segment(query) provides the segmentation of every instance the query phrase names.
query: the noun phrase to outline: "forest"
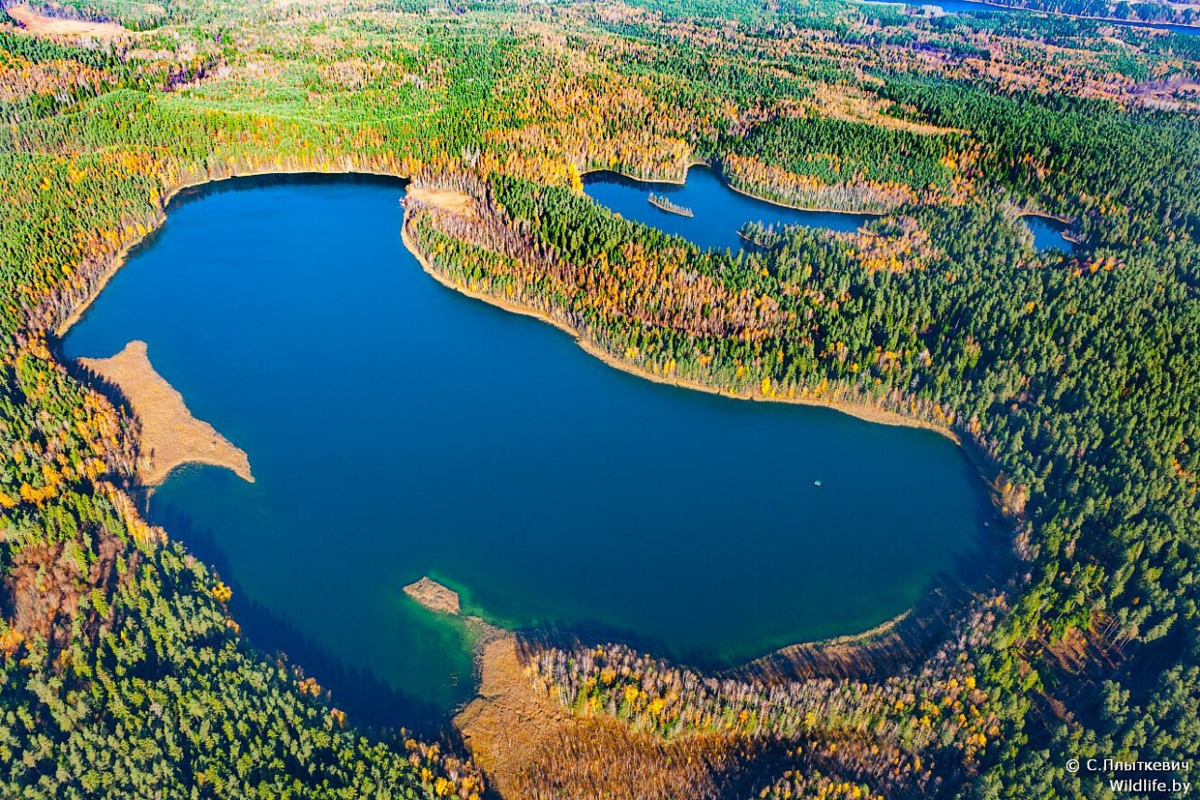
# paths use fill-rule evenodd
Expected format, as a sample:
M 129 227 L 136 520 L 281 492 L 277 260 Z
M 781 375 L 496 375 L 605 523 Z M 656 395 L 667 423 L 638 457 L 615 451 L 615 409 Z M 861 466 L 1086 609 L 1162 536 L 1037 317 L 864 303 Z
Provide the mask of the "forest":
M 551 797 L 595 794 L 592 760 L 628 767 L 659 795 L 696 797 L 1108 797 L 1106 776 L 1066 770 L 1067 758 L 1193 759 L 1200 739 L 1200 637 L 1197 624 L 1200 439 L 1200 55 L 1193 36 L 1012 10 L 927 17 L 867 4 L 676 0 L 547 4 L 174 1 L 161 6 L 97 0 L 32 5 L 40 19 L 106 23 L 103 36 L 0 25 L 0 272 L 0 796 L 24 797 Z M 57 354 L 62 328 L 136 245 L 163 223 L 172 197 L 185 187 L 234 176 L 283 172 L 391 174 L 466 197 L 471 214 L 408 197 L 403 236 L 437 277 L 483 300 L 535 312 L 575 332 L 595 351 L 647 376 L 760 400 L 869 406 L 902 415 L 957 436 L 984 474 L 1017 567 L 994 585 L 966 595 L 900 657 L 861 675 L 813 668 L 711 675 L 609 642 L 522 641 L 525 675 L 535 696 L 591 730 L 504 778 L 493 753 L 471 752 L 456 734 L 360 729 L 301 663 L 255 648 L 229 610 L 230 588 L 166 531 L 143 521 L 145 490 L 135 483 L 138 421 Z M 746 227 L 753 248 L 714 252 L 612 214 L 582 193 L 582 175 L 602 168 L 641 178 L 680 179 L 692 163 L 709 163 L 736 189 L 790 205 L 879 214 L 856 233 Z M 1020 217 L 1033 212 L 1066 221 L 1076 252 L 1036 251 Z M 1065 4 L 1064 12 L 1189 22 L 1163 5 Z

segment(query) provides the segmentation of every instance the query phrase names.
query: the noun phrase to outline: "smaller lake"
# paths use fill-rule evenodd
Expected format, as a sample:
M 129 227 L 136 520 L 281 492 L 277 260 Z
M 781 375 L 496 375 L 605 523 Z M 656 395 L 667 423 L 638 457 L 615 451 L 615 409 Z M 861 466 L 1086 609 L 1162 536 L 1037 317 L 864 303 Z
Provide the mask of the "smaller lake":
M 1075 253 L 1076 245 L 1064 236 L 1068 226 L 1064 223 L 1054 219 L 1033 215 L 1026 215 L 1021 218 L 1033 236 L 1035 249 L 1041 252 L 1057 249 L 1066 253 Z
M 591 173 L 584 178 L 584 190 L 592 199 L 624 217 L 682 237 L 703 248 L 737 250 L 749 244 L 737 234 L 746 222 L 758 222 L 775 226 L 796 225 L 840 231 L 853 231 L 874 217 L 870 215 L 798 210 L 772 204 L 735 191 L 712 169 L 704 166 L 693 166 L 688 172 L 685 185 L 637 181 L 612 172 Z M 648 202 L 652 193 L 693 211 L 695 216 L 690 218 L 662 210 Z
M 952 14 L 976 14 L 986 12 L 1023 12 L 1083 20 L 1090 20 L 1127 27 L 1150 28 L 1168 31 L 1187 36 L 1200 35 L 1200 27 L 1130 20 L 1104 19 L 1057 12 L 1004 6 L 975 0 L 923 0 L 919 2 L 897 2 L 893 0 L 859 0 L 864 3 L 886 5 L 900 5 L 919 8 L 926 7 L 935 7 Z

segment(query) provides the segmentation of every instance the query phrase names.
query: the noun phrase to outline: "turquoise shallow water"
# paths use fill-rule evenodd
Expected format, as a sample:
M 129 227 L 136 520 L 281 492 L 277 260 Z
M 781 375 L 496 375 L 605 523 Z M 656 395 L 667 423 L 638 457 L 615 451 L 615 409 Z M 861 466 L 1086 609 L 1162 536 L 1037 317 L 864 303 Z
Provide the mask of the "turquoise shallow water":
M 551 626 L 594 638 L 615 638 L 704 667 L 726 666 L 792 642 L 866 630 L 910 606 L 935 577 L 977 555 L 989 508 L 964 454 L 948 440 L 926 431 L 873 425 L 824 409 L 736 401 L 651 383 L 607 367 L 581 351 L 563 332 L 452 292 L 426 276 L 400 242 L 399 184 L 367 180 L 231 181 L 177 200 L 163 229 L 134 254 L 62 344 L 67 356 L 112 356 L 133 338 L 145 340 L 154 367 L 182 393 L 193 412 L 247 451 L 257 482 L 249 485 L 224 470 L 198 466 L 177 471 L 150 499 L 150 516 L 218 569 L 235 590 L 234 610 L 253 642 L 268 650 L 284 649 L 362 722 L 419 724 L 438 720 L 474 692 L 468 635 L 459 623 L 428 613 L 403 595 L 400 587 L 426 573 L 461 590 L 468 610 L 513 627 Z

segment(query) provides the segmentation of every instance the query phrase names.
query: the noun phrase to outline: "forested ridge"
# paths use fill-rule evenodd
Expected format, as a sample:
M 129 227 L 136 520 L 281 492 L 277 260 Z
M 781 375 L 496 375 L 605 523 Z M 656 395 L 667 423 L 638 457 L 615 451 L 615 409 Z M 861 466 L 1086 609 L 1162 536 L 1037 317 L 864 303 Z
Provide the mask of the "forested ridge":
M 19 797 L 151 796 L 244 797 L 481 796 L 484 777 L 457 744 L 393 731 L 360 732 L 301 664 L 253 649 L 228 611 L 229 587 L 139 513 L 136 421 L 60 362 L 55 336 L 130 248 L 163 221 L 167 202 L 181 187 L 236 175 L 292 171 L 384 173 L 467 196 L 471 215 L 408 198 L 405 237 L 439 279 L 482 298 L 539 313 L 577 332 L 598 354 L 649 376 L 762 400 L 827 402 L 880 408 L 953 432 L 978 459 L 1006 525 L 994 527 L 1017 561 L 1013 573 L 948 610 L 940 635 L 881 674 L 704 675 L 609 642 L 525 643 L 528 678 L 541 696 L 577 717 L 616 721 L 628 735 L 750 764 L 754 794 L 765 797 L 1106 797 L 1108 776 L 1066 771 L 1067 758 L 1193 759 L 1200 730 L 1200 655 L 1196 605 L 1200 399 L 1200 125 L 1195 80 L 1200 54 L 1172 34 L 1005 12 L 927 19 L 860 4 L 583 3 L 519 8 L 510 3 L 350 4 L 178 2 L 152 7 L 104 1 L 37 8 L 56 17 L 121 23 L 129 32 L 104 39 L 0 27 L 0 193 L 10 201 L 0 219 L 0 795 Z M 581 193 L 581 174 L 605 168 L 640 177 L 679 178 L 692 162 L 708 161 L 736 188 L 788 204 L 882 214 L 854 234 L 746 227 L 753 249 L 715 253 L 611 214 Z M 600 737 L 522 770 L 521 796 L 587 795 L 592 783 L 578 753 L 617 765 L 630 753 Z M 1035 211 L 1068 220 L 1078 251 L 1036 253 L 1019 215 Z M 654 769 L 692 774 L 666 760 Z

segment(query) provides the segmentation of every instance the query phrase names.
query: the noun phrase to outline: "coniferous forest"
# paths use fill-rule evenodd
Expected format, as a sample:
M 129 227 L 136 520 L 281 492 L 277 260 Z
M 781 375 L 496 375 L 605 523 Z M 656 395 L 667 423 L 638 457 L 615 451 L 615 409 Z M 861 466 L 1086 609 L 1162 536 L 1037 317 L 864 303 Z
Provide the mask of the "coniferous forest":
M 933 16 L 900 6 L 826 0 L 638 0 L 529 3 L 500 0 L 177 0 L 161 5 L 112 0 L 35 1 L 0 18 L 0 615 L 0 797 L 146 797 L 772 797 L 1116 798 L 1105 773 L 1068 770 L 1068 759 L 1190 762 L 1200 751 L 1200 38 L 1072 15 L 1190 23 L 1192 12 L 1173 5 L 1071 2 Z M 536 314 L 576 333 L 593 354 L 648 377 L 758 400 L 821 403 L 890 413 L 955 436 L 977 465 L 1011 562 L 986 585 L 948 594 L 929 617 L 849 653 L 812 647 L 783 652 L 766 667 L 710 674 L 616 643 L 518 635 L 520 696 L 547 721 L 527 745 L 391 728 L 361 729 L 302 663 L 258 649 L 229 610 L 230 586 L 165 530 L 144 521 L 145 488 L 136 483 L 139 423 L 129 409 L 60 356 L 61 331 L 134 246 L 160 226 L 180 189 L 231 177 L 288 172 L 376 173 L 410 180 L 403 237 L 434 277 L 486 302 Z M 874 214 L 856 233 L 746 225 L 740 252 L 708 250 L 614 214 L 582 193 L 583 175 L 604 169 L 643 179 L 680 180 L 691 164 L 708 163 L 736 190 L 796 207 Z M 1075 250 L 1037 251 L 1021 220 L 1033 213 L 1064 221 Z M 1189 779 L 1182 765 L 1155 775 Z

